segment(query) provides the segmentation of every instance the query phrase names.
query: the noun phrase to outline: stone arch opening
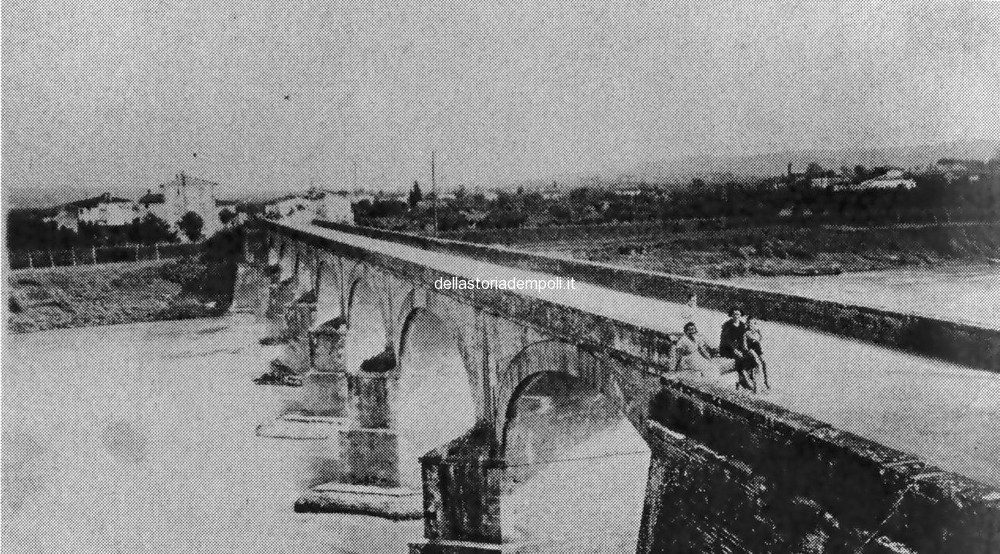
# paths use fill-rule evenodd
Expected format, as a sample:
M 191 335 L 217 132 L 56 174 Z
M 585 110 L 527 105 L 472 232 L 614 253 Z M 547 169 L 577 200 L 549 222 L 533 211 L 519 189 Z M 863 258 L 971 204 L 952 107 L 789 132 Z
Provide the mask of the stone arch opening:
M 269 266 L 273 266 L 278 264 L 281 258 L 281 250 L 280 241 L 269 233 L 266 243 L 266 258 L 265 263 Z
M 584 546 L 587 551 L 612 552 L 636 552 L 651 451 L 628 414 L 628 406 L 619 384 L 614 361 L 604 360 L 573 345 L 549 342 L 532 345 L 512 361 L 512 374 L 522 376 L 508 399 L 499 450 L 507 468 L 507 486 L 501 499 L 504 533 L 513 540 L 535 541 Z
M 465 434 L 475 425 L 477 418 L 476 400 L 473 393 L 474 387 L 456 331 L 437 315 L 425 308 L 416 308 L 406 317 L 401 336 L 397 400 L 394 409 L 394 424 L 400 438 L 400 474 L 402 484 L 418 488 L 421 481 L 418 458 L 431 450 Z
M 286 241 L 282 243 L 279 249 L 278 262 L 279 267 L 278 278 L 279 283 L 285 283 L 295 276 L 297 261 L 297 254 L 294 252 L 290 252 L 291 249 Z
M 327 323 L 343 315 L 341 300 L 340 281 L 335 263 L 329 260 L 320 260 L 317 265 L 315 282 L 316 306 L 316 315 L 315 320 L 317 326 Z
M 316 259 L 310 252 L 300 249 L 296 255 L 296 266 L 295 273 L 296 281 L 295 296 L 297 302 L 315 303 Z
M 348 332 L 345 353 L 346 370 L 350 372 L 360 372 L 363 363 L 391 351 L 392 346 L 388 339 L 380 300 L 373 288 L 366 279 L 358 279 L 351 287 L 348 309 Z

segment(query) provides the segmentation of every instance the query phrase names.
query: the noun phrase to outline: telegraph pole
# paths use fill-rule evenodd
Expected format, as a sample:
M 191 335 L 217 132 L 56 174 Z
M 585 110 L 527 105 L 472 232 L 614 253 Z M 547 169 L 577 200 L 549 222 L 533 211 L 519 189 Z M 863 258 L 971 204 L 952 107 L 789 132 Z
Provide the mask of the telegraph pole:
M 431 175 L 433 200 L 432 207 L 434 222 L 434 234 L 437 235 L 438 231 L 438 217 L 437 206 L 438 198 L 436 192 L 435 154 L 435 153 L 432 149 L 431 168 Z

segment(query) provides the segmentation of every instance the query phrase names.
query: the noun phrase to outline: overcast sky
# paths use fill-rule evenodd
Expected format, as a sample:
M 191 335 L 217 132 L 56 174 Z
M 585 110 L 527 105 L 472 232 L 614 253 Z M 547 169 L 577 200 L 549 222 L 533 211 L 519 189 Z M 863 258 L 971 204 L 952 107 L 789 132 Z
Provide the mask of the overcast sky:
M 493 1 L 468 3 L 340 1 L 282 2 L 3 0 L 3 180 L 5 186 L 92 185 L 106 181 L 156 185 L 182 169 L 227 185 L 247 182 L 251 188 L 351 185 L 356 165 L 360 185 L 395 189 L 416 178 L 427 181 L 430 150 L 438 150 L 448 184 L 499 184 L 528 178 L 620 168 L 686 155 L 915 144 L 997 137 L 1000 120 L 1000 2 L 832 2 L 649 2 L 597 9 L 591 2 L 552 1 L 548 6 Z

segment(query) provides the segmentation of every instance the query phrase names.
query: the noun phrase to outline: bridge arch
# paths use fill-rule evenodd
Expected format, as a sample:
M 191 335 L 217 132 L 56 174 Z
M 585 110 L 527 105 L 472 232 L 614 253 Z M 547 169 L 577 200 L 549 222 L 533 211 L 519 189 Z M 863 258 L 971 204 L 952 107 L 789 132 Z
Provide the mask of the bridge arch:
M 279 265 L 278 280 L 281 283 L 285 283 L 295 276 L 297 255 L 294 244 L 287 240 L 280 241 L 278 249 L 278 259 L 277 264 Z
M 316 285 L 316 271 L 317 261 L 315 253 L 309 247 L 302 245 L 297 245 L 296 252 L 295 276 L 296 280 L 295 297 L 297 301 L 302 300 L 304 295 L 313 293 Z
M 353 372 L 360 371 L 362 363 L 388 351 L 392 351 L 392 343 L 388 335 L 383 309 L 383 302 L 369 278 L 358 278 L 352 282 L 349 293 L 347 313 L 348 331 L 345 351 L 346 371 Z
M 395 426 L 402 440 L 401 473 L 404 483 L 420 484 L 418 458 L 433 449 L 460 437 L 473 428 L 481 413 L 481 399 L 476 397 L 476 380 L 468 365 L 468 356 L 462 335 L 453 323 L 429 309 L 418 307 L 411 310 L 402 326 L 397 367 L 398 386 L 397 399 L 393 408 Z
M 266 257 L 265 261 L 266 265 L 271 266 L 277 265 L 279 262 L 281 257 L 280 246 L 281 241 L 280 237 L 272 232 L 269 232 L 266 237 L 265 245 L 266 249 Z
M 505 533 L 515 541 L 556 541 L 577 544 L 589 551 L 634 551 L 637 545 L 651 451 L 639 430 L 643 424 L 630 407 L 628 370 L 619 362 L 563 341 L 549 340 L 530 344 L 514 357 L 500 383 L 505 410 L 497 427 L 500 458 L 505 461 L 507 485 L 500 501 Z M 586 528 L 580 528 L 579 521 L 587 521 Z
M 502 446 L 504 429 L 507 418 L 516 412 L 515 401 L 536 374 L 557 372 L 571 375 L 610 398 L 640 433 L 645 424 L 643 410 L 637 408 L 635 399 L 639 397 L 635 392 L 641 387 L 640 378 L 637 373 L 624 366 L 620 361 L 596 353 L 574 344 L 555 339 L 547 339 L 529 344 L 516 354 L 497 377 L 497 391 L 496 395 L 499 421 L 496 431 L 497 444 Z
M 315 324 L 320 325 L 344 315 L 343 305 L 342 280 L 340 273 L 340 267 L 337 260 L 329 256 L 321 256 L 317 262 L 315 283 L 316 307 Z

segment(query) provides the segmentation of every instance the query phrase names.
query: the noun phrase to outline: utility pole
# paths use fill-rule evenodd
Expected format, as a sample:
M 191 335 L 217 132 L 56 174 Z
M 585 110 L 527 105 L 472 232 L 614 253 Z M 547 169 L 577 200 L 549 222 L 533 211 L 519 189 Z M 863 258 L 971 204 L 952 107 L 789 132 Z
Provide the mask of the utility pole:
M 438 231 L 438 219 L 437 204 L 438 200 L 436 192 L 435 156 L 435 152 L 432 149 L 431 169 L 432 193 L 434 197 L 432 207 L 434 222 L 434 234 L 437 235 Z

